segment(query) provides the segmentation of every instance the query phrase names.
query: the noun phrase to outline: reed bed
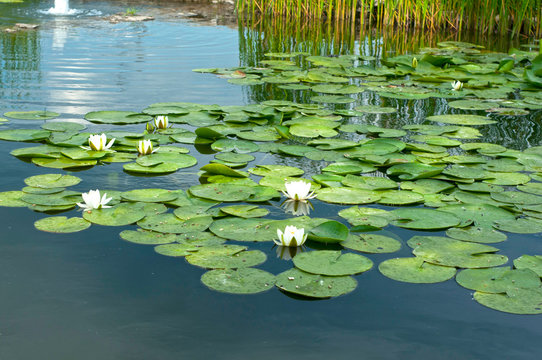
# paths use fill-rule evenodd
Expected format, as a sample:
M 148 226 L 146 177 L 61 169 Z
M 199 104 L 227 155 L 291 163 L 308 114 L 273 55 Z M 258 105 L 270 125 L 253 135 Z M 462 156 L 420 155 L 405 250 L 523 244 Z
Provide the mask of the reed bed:
M 438 30 L 473 31 L 487 33 L 493 32 L 502 34 L 509 33 L 516 35 L 541 36 L 542 0 L 237 0 L 237 12 L 255 16 L 257 13 L 299 19 L 313 18 L 320 19 L 346 20 L 364 25 L 381 27 L 388 26 L 394 26 L 406 30 L 417 28 L 421 29 Z

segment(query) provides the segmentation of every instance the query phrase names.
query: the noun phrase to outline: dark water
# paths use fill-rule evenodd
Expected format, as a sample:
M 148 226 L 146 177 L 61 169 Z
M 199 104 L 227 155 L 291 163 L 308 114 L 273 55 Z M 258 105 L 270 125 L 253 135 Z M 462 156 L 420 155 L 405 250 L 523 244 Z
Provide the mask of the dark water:
M 199 280 L 204 271 L 178 259 L 157 255 L 151 247 L 123 242 L 117 233 L 133 227 L 111 228 L 95 225 L 80 233 L 61 235 L 40 232 L 33 227 L 33 222 L 47 216 L 24 208 L 0 208 L 0 359 L 269 359 L 537 359 L 542 333 L 539 316 L 517 316 L 494 311 L 476 304 L 469 292 L 452 281 L 433 285 L 406 284 L 387 279 L 375 269 L 356 277 L 359 287 L 350 294 L 326 301 L 305 301 L 291 298 L 274 289 L 260 295 L 236 296 L 209 291 Z M 0 35 L 0 111 L 44 109 L 62 113 L 62 119 L 79 121 L 86 112 L 97 110 L 139 110 L 154 102 L 183 101 L 223 105 L 248 103 L 264 96 L 265 89 L 246 89 L 209 75 L 195 74 L 190 69 L 245 64 L 271 45 L 274 34 L 260 29 L 202 26 L 165 15 L 152 22 L 109 24 L 91 11 L 98 10 L 104 15 L 126 10 L 131 2 L 72 2 L 71 7 L 85 11 L 74 17 L 53 17 L 36 12 L 51 7 L 53 3 L 35 1 L 20 5 L 0 4 L 0 20 L 6 24 L 20 21 L 41 23 L 40 30 Z M 144 187 L 187 188 L 199 181 L 194 169 L 160 177 L 133 177 L 122 172 L 122 164 L 112 164 L 73 174 L 84 180 L 73 189 L 82 192 L 94 187 L 121 190 Z M 0 191 L 21 189 L 24 177 L 56 171 L 25 163 L 8 154 L 21 143 L 0 142 Z M 493 129 L 487 135 L 490 140 L 518 148 L 541 143 L 536 119 L 528 118 L 523 124 Z M 333 37 L 300 44 L 322 52 L 388 51 L 369 42 L 374 50 L 348 35 L 337 39 Z M 542 254 L 541 237 L 512 235 L 498 247 L 511 259 L 523 254 Z M 258 267 L 277 274 L 291 267 L 291 262 L 279 259 L 269 243 L 250 246 L 267 252 L 268 260 Z M 376 264 L 389 257 L 409 256 L 406 243 L 401 251 L 391 255 L 368 255 Z M 14 120 L 0 128 L 36 127 L 40 124 Z M 316 216 L 329 216 L 330 206 L 315 202 Z M 396 228 L 392 230 L 405 241 L 415 233 Z M 434 104 L 433 112 L 443 111 L 445 105 Z M 108 127 L 89 125 L 89 131 L 97 131 Z M 509 135 L 521 130 L 532 137 Z M 436 39 L 421 39 L 427 43 L 414 46 L 425 46 Z M 62 215 L 78 216 L 75 210 Z M 505 40 L 501 46 L 515 45 Z

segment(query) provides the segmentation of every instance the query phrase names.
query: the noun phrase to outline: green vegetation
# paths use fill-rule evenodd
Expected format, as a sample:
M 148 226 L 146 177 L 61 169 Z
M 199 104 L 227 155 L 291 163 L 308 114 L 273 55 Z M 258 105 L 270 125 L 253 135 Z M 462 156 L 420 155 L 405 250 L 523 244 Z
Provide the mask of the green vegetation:
M 292 18 L 320 18 L 349 20 L 354 23 L 357 19 L 362 26 L 366 25 L 379 27 L 388 26 L 400 26 L 403 30 L 418 28 L 455 30 L 453 31 L 472 30 L 485 33 L 492 32 L 519 34 L 538 35 L 542 34 L 540 19 L 542 15 L 542 0 L 487 0 L 483 1 L 451 0 L 387 0 L 383 1 L 373 0 L 310 0 L 306 1 L 294 0 L 239 0 L 237 4 L 238 12 L 243 13 L 248 13 L 253 15 L 257 13 L 269 14 L 274 16 L 281 15 Z
M 136 8 L 127 8 L 125 12 L 125 15 L 130 16 L 132 16 L 137 15 L 137 11 L 138 12 Z

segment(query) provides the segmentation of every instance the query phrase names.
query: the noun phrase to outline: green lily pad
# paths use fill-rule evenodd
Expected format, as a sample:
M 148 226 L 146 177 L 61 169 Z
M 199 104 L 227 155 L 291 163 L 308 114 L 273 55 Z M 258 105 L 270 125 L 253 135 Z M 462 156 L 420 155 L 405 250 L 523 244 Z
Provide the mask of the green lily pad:
M 453 267 L 442 266 L 429 263 L 420 258 L 414 257 L 409 258 L 396 258 L 383 261 L 378 267 L 380 272 L 387 277 L 397 281 L 412 283 L 434 283 L 443 282 L 453 278 L 457 270 Z
M 315 241 L 326 243 L 335 243 L 343 241 L 347 239 L 349 232 L 348 227 L 341 223 L 336 221 L 331 220 L 322 223 L 315 227 L 310 230 L 308 234 L 308 239 Z
M 206 230 L 210 226 L 213 221 L 212 215 L 203 215 L 184 220 L 170 213 L 156 215 L 148 216 L 141 220 L 137 223 L 140 227 L 147 230 L 165 233 L 179 234 L 202 231 Z
M 21 197 L 25 195 L 25 193 L 21 191 L 8 191 L 4 192 L 0 192 L 0 206 L 7 207 L 27 207 L 28 203 L 24 201 L 21 200 Z
M 120 237 L 125 240 L 133 243 L 140 244 L 157 245 L 173 243 L 177 240 L 177 236 L 173 234 L 167 234 L 139 229 L 137 231 L 129 230 L 125 230 L 120 233 Z
M 340 276 L 358 274 L 366 271 L 372 268 L 373 262 L 369 259 L 360 255 L 350 253 L 342 254 L 341 251 L 324 250 L 299 253 L 293 260 L 295 266 L 299 269 L 308 273 L 325 275 L 330 276 Z
M 396 226 L 409 229 L 424 230 L 430 230 L 443 229 L 459 225 L 460 219 L 452 214 L 441 211 L 421 208 L 407 208 L 403 209 L 392 210 L 391 213 L 395 219 L 390 223 Z
M 234 206 L 221 207 L 220 210 L 224 213 L 235 216 L 243 218 L 248 218 L 261 217 L 266 216 L 269 212 L 269 210 L 253 205 L 232 205 Z
M 356 280 L 349 276 L 335 276 L 333 277 L 321 275 L 310 274 L 294 268 L 277 275 L 276 280 L 276 286 L 283 291 L 313 298 L 328 298 L 343 295 L 352 291 L 356 288 L 357 284 Z
M 262 251 L 256 250 L 245 251 L 242 246 L 235 250 L 231 250 L 231 245 L 221 245 L 223 246 L 205 247 L 201 248 L 200 250 L 187 256 L 186 259 L 190 264 L 205 268 L 220 269 L 245 268 L 258 265 L 266 261 L 267 257 Z
M 77 132 L 85 129 L 86 127 L 85 125 L 78 123 L 63 121 L 57 121 L 53 122 L 47 122 L 40 126 L 42 128 L 46 130 L 64 132 Z
M 371 230 L 375 230 L 378 228 L 382 228 L 388 225 L 389 212 L 381 209 L 373 208 L 366 208 L 354 206 L 343 210 L 339 211 L 338 215 L 346 220 L 355 227 L 351 231 L 363 231 L 366 229 Z
M 428 178 L 440 174 L 444 170 L 444 166 L 434 166 L 418 163 L 406 163 L 402 164 L 394 165 L 387 169 L 386 173 L 389 175 L 396 176 L 403 180 L 414 180 L 424 178 Z
M 247 200 L 254 192 L 253 187 L 250 186 L 240 185 L 229 183 L 218 183 L 216 184 L 209 184 L 197 185 L 190 187 L 189 191 L 191 195 L 202 198 L 223 202 L 231 202 Z
M 362 189 L 341 187 L 342 188 L 324 188 L 317 191 L 317 197 L 319 200 L 331 203 L 344 204 L 366 204 L 375 202 L 379 200 L 380 196 L 377 192 L 369 190 Z
M 146 213 L 145 213 L 141 204 L 133 203 L 122 203 L 110 208 L 105 208 L 86 211 L 83 212 L 83 218 L 88 221 L 99 225 L 110 226 L 122 226 L 132 224 L 140 220 L 145 217 Z
M 76 200 L 69 197 L 80 193 L 69 191 L 64 191 L 59 193 L 45 195 L 35 194 L 25 194 L 19 199 L 33 205 L 59 206 L 69 206 L 74 205 L 80 198 Z
M 87 229 L 91 224 L 87 221 L 81 218 L 77 217 L 68 218 L 64 216 L 57 216 L 55 217 L 49 217 L 41 219 L 35 222 L 34 225 L 37 229 L 42 231 L 56 233 L 71 233 L 81 231 Z
M 462 204 L 460 205 L 451 205 L 440 207 L 439 211 L 447 212 L 453 214 L 461 220 L 462 224 L 467 225 L 473 223 L 477 226 L 489 228 L 491 227 L 494 221 L 501 220 L 512 220 L 516 217 L 511 212 L 489 204 Z
M 536 273 L 540 277 L 542 277 L 542 256 L 538 255 L 530 256 L 532 255 L 523 255 L 518 258 L 514 260 L 514 267 L 518 269 L 529 269 Z
M 236 294 L 254 294 L 269 290 L 270 288 L 274 287 L 275 281 L 275 275 L 259 269 L 249 268 L 240 268 L 238 269 L 218 269 L 209 271 L 203 274 L 201 278 L 202 283 L 209 287 L 211 289 L 221 292 Z
M 259 176 L 268 176 L 270 175 L 275 176 L 286 177 L 299 176 L 304 174 L 303 170 L 295 167 L 283 165 L 257 165 L 257 167 L 247 170 L 252 174 Z
M 229 153 L 219 153 L 215 155 L 215 159 L 221 161 L 223 161 L 229 163 L 235 163 L 242 164 L 243 166 L 252 161 L 255 160 L 255 157 L 251 155 L 247 154 L 240 154 L 228 152 Z
M 366 253 L 392 253 L 400 250 L 401 246 L 401 242 L 391 237 L 377 234 L 360 234 L 359 236 L 351 234 L 345 241 L 341 242 L 341 245 L 346 248 Z
M 47 188 L 45 189 L 65 187 L 76 185 L 82 180 L 75 176 L 70 175 L 54 174 L 43 174 L 29 177 L 23 180 L 29 186 L 40 188 Z
M 199 250 L 197 246 L 190 244 L 182 244 L 176 243 L 174 244 L 165 244 L 156 246 L 154 249 L 156 253 L 166 256 L 177 257 L 182 257 L 190 255 Z
M 363 106 L 358 106 L 354 108 L 355 110 L 363 113 L 374 114 L 386 114 L 398 112 L 396 108 L 389 107 L 385 107 L 370 105 L 365 105 Z
M 524 205 L 533 205 L 542 204 L 542 196 L 539 196 L 532 194 L 516 191 L 502 191 L 504 192 L 491 193 L 491 198 L 497 201 L 505 203 Z
M 426 201 L 423 195 L 412 191 L 392 190 L 380 191 L 379 194 L 381 197 L 377 202 L 381 204 L 390 205 L 405 205 L 419 203 Z
M 40 110 L 35 111 L 13 111 L 4 113 L 4 116 L 9 117 L 14 119 L 27 120 L 48 120 L 53 119 L 61 115 L 55 112 Z
M 408 181 L 400 183 L 401 189 L 410 190 L 416 193 L 421 194 L 435 194 L 447 190 L 454 188 L 454 185 L 448 182 L 432 179 L 420 179 L 413 182 Z
M 542 232 L 542 221 L 537 219 L 531 218 L 520 218 L 516 219 L 508 219 L 496 220 L 493 225 L 497 229 L 503 231 L 514 233 L 525 234 L 533 234 L 537 233 Z
M 210 174 L 219 175 L 236 178 L 247 178 L 248 174 L 244 172 L 235 170 L 228 166 L 223 164 L 215 163 L 211 163 L 201 167 L 200 169 Z
M 170 152 L 158 152 L 156 153 L 140 157 L 136 160 L 136 163 L 142 166 L 151 167 L 162 164 L 174 164 L 178 169 L 190 167 L 197 164 L 197 159 L 190 155 Z
M 86 114 L 84 117 L 87 120 L 94 123 L 113 124 L 119 125 L 130 124 L 135 124 L 147 122 L 151 121 L 153 117 L 148 115 L 134 112 L 124 111 L 94 111 Z
M 138 189 L 124 192 L 121 195 L 122 199 L 129 201 L 138 202 L 166 202 L 175 200 L 179 196 L 174 192 L 169 190 L 159 189 Z
M 358 176 L 349 174 L 344 177 L 344 179 L 340 181 L 343 185 L 356 188 L 370 190 L 380 190 L 397 189 L 398 185 L 397 182 L 387 178 L 374 176 Z
M 214 142 L 211 146 L 212 150 L 223 152 L 233 152 L 241 154 L 249 153 L 258 151 L 259 149 L 258 145 L 252 142 L 243 140 L 223 139 L 219 139 Z
M 505 264 L 509 259 L 505 256 L 493 253 L 499 250 L 498 249 L 487 245 L 456 240 L 444 237 L 432 236 L 413 236 L 407 243 L 413 250 L 414 255 L 432 264 L 465 268 L 482 268 L 493 267 Z
M 174 172 L 178 170 L 179 166 L 174 163 L 162 163 L 157 165 L 151 166 L 143 166 L 135 163 L 124 164 L 123 169 L 129 173 L 148 174 L 165 174 Z
M 498 268 L 476 269 L 467 269 L 462 271 L 455 277 L 458 284 L 468 289 L 488 293 L 505 293 L 507 290 L 517 288 L 539 288 L 542 284 L 539 276 L 529 269 L 517 270 L 512 270 L 508 267 L 496 267 Z
M 466 125 L 470 126 L 494 124 L 496 121 L 491 120 L 486 117 L 477 115 L 455 114 L 450 114 L 446 115 L 435 115 L 427 117 L 427 120 L 443 123 L 449 124 L 460 125 Z
M 343 161 L 339 162 L 333 163 L 329 165 L 322 169 L 322 171 L 328 172 L 340 175 L 367 173 L 372 172 L 377 170 L 377 168 L 369 164 L 360 162 L 346 162 Z
M 36 165 L 49 168 L 60 169 L 65 169 L 86 167 L 93 166 L 97 164 L 97 160 L 74 160 L 67 157 L 62 156 L 62 157 L 54 159 L 42 158 L 32 158 L 32 163 L 36 164 Z
M 506 294 L 492 294 L 481 292 L 474 292 L 474 299 L 482 305 L 498 311 L 516 314 L 538 314 L 542 313 L 542 288 L 532 289 L 524 289 L 519 288 L 508 290 Z
M 495 172 L 494 172 L 488 172 L 488 174 L 492 178 L 483 180 L 483 182 L 496 185 L 512 186 L 524 184 L 528 183 L 530 181 L 530 177 L 526 174 L 522 173 Z
M 13 141 L 38 141 L 43 140 L 49 137 L 51 133 L 48 131 L 40 129 L 9 129 L 5 130 L 0 130 L 0 140 Z
M 482 243 L 497 243 L 505 241 L 508 237 L 506 235 L 494 229 L 486 227 L 475 226 L 471 226 L 466 228 L 451 228 L 446 231 L 446 235 L 454 239 L 471 242 Z

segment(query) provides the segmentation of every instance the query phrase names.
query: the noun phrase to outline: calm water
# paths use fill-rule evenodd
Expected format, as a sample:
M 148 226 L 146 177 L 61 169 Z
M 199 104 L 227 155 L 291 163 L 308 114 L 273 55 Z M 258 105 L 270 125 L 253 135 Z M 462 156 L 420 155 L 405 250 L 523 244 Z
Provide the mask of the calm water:
M 59 236 L 35 230 L 33 222 L 47 215 L 20 208 L 0 208 L 0 360 L 37 359 L 354 359 L 531 359 L 539 357 L 541 331 L 540 316 L 518 316 L 493 311 L 473 301 L 469 292 L 452 281 L 433 285 L 406 284 L 387 279 L 375 269 L 356 277 L 359 286 L 352 294 L 325 301 L 295 300 L 276 290 L 253 296 L 236 296 L 209 291 L 199 280 L 204 270 L 187 264 L 185 260 L 156 255 L 151 247 L 124 242 L 117 234 L 126 228 L 109 228 L 95 225 L 83 232 Z M 24 5 L 0 5 L 0 19 L 3 23 L 40 22 L 40 30 L 13 34 L 0 33 L 0 111 L 44 109 L 62 113 L 62 119 L 79 121 L 86 112 L 97 110 L 139 110 L 154 102 L 181 101 L 227 105 L 261 100 L 267 89 L 248 89 L 230 84 L 214 76 L 192 73 L 193 68 L 236 66 L 254 61 L 270 43 L 273 34 L 258 28 L 239 30 L 233 27 L 199 25 L 164 14 L 150 5 L 147 10 L 157 14 L 157 22 L 109 24 L 96 11 L 106 15 L 125 10 L 131 2 L 70 2 L 81 14 L 70 17 L 53 17 L 37 12 L 52 7 L 52 2 L 29 1 Z M 86 191 L 90 188 L 126 189 L 146 187 L 186 188 L 198 182 L 195 168 L 162 177 L 133 177 L 122 172 L 122 164 L 113 164 L 75 173 L 84 180 L 73 190 Z M 23 144 L 0 141 L 0 163 L 3 167 L 0 191 L 17 190 L 24 186 L 24 177 L 56 171 L 21 162 L 8 153 Z M 540 144 L 540 128 L 533 117 L 508 126 L 490 127 L 485 139 L 519 148 Z M 301 45 L 327 53 L 389 52 L 376 42 L 361 42 L 346 35 Z M 512 235 L 498 246 L 511 260 L 523 254 L 542 254 L 541 237 Z M 279 259 L 269 243 L 250 246 L 267 252 L 268 260 L 259 267 L 276 274 L 291 267 L 291 262 Z M 368 255 L 376 264 L 389 257 L 407 256 L 411 253 L 405 244 L 400 252 L 389 255 Z M 32 127 L 40 124 L 14 120 L 0 128 Z M 315 216 L 329 216 L 330 207 L 315 201 Z M 428 104 L 421 110 L 439 112 L 447 110 L 443 104 Z M 393 228 L 394 233 L 405 241 L 415 233 Z M 500 40 L 491 44 L 504 49 L 515 43 Z M 426 46 L 436 39 L 421 39 L 415 46 Z M 89 125 L 89 131 L 100 131 L 108 127 Z M 210 155 L 197 155 L 203 162 Z M 280 210 L 274 210 L 273 216 L 282 216 Z M 76 216 L 75 210 L 64 215 Z M 400 38 L 394 46 L 399 50 Z

